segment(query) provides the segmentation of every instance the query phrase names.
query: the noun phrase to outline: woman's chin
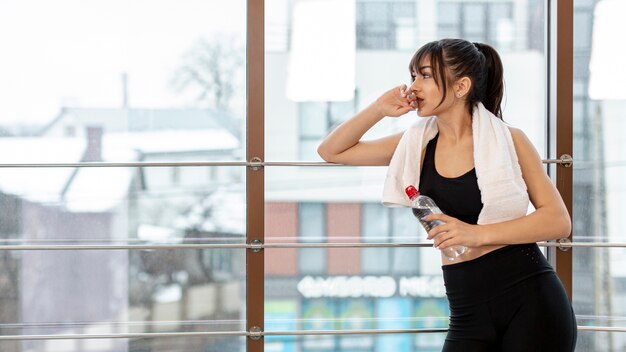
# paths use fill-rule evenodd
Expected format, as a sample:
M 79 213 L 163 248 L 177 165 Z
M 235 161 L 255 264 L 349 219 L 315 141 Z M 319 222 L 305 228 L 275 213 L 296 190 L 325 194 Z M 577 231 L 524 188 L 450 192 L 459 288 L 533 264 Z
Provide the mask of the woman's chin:
M 428 113 L 430 112 L 424 109 L 416 109 L 416 112 L 418 116 L 423 117 L 428 117 L 432 115 Z

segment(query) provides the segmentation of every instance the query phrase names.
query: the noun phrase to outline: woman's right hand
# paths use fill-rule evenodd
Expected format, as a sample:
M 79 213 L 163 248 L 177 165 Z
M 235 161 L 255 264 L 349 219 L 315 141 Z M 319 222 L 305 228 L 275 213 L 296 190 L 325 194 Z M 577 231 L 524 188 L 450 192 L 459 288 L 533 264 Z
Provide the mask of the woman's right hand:
M 395 87 L 386 92 L 375 101 L 375 105 L 378 111 L 382 116 L 395 117 L 401 116 L 414 109 L 407 95 L 410 95 L 410 91 L 407 91 L 407 87 L 404 83 L 403 85 Z

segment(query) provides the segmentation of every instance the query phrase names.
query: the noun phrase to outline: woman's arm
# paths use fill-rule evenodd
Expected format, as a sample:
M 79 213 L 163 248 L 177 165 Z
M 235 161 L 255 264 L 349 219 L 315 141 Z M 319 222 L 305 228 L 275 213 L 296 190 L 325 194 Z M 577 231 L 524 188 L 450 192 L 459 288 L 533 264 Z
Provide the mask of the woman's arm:
M 462 244 L 472 247 L 488 245 L 496 245 L 529 243 L 546 240 L 554 240 L 569 236 L 571 229 L 571 219 L 560 195 L 548 176 L 537 152 L 526 136 L 521 130 L 510 128 L 524 179 L 527 186 L 530 199 L 536 210 L 532 213 L 517 219 L 488 225 L 470 225 L 448 216 L 442 215 L 430 216 L 429 220 L 438 219 L 449 222 L 434 229 L 429 233 L 429 238 L 435 238 L 440 232 L 442 236 L 436 238 L 434 245 L 443 248 L 456 244 Z
M 392 89 L 386 92 L 373 103 L 350 119 L 342 123 L 325 138 L 318 148 L 318 153 L 325 161 L 330 162 L 351 165 L 388 165 L 403 133 L 400 133 L 369 141 L 361 141 L 362 136 L 373 126 L 386 116 L 398 117 L 413 109 L 405 95 L 406 86 L 404 85 Z
M 571 220 L 566 207 L 560 195 L 548 176 L 539 155 L 525 134 L 519 129 L 510 128 L 524 179 L 527 186 L 530 199 L 536 210 L 527 216 L 517 219 L 496 224 L 485 225 L 483 231 L 484 244 L 510 244 L 534 242 L 544 240 L 554 240 L 569 236 L 571 232 Z

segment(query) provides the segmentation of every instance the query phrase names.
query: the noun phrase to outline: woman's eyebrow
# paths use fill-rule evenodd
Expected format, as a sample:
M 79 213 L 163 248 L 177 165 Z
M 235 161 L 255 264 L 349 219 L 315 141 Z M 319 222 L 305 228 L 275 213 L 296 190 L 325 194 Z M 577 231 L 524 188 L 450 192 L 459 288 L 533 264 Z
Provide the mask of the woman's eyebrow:
M 424 69 L 432 69 L 432 66 L 421 66 L 417 69 L 420 71 Z

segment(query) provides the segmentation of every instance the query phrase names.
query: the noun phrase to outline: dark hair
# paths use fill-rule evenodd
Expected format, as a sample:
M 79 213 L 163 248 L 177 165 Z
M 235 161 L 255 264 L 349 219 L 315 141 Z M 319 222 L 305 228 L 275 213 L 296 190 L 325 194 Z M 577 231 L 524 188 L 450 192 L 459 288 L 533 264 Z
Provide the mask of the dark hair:
M 439 87 L 439 82 L 443 81 L 443 96 L 439 106 L 443 102 L 447 93 L 448 82 L 453 82 L 463 77 L 467 77 L 473 82 L 467 97 L 468 109 L 471 115 L 474 106 L 481 101 L 486 109 L 502 119 L 501 104 L 504 92 L 503 69 L 501 60 L 495 49 L 487 44 L 475 43 L 460 39 L 443 39 L 425 44 L 416 52 L 410 62 L 409 67 L 411 74 L 418 72 L 424 59 L 429 56 L 435 82 Z

